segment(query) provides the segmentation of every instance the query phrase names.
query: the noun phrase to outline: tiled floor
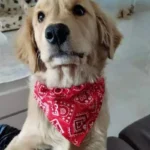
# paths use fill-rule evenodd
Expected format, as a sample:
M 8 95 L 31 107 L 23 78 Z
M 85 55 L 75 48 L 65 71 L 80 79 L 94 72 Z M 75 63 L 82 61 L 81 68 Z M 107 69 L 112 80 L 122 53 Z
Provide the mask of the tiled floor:
M 109 135 L 117 135 L 120 130 L 127 125 L 140 118 L 146 115 L 150 114 L 150 2 L 142 4 L 139 0 L 139 4 L 136 7 L 136 12 L 130 20 L 124 20 L 117 22 L 121 32 L 123 33 L 124 37 L 122 44 L 119 48 L 116 53 L 115 58 L 111 63 L 110 61 L 106 71 L 107 80 L 108 82 L 109 98 L 109 105 L 111 118 L 111 122 L 109 130 Z

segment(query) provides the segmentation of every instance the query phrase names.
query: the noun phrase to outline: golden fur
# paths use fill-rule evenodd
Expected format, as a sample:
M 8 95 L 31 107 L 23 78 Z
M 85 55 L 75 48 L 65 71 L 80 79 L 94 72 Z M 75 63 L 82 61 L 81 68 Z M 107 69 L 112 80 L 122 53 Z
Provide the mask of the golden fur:
M 78 85 L 87 82 L 94 82 L 98 78 L 102 76 L 107 57 L 112 58 L 116 49 L 120 43 L 122 37 L 115 25 L 103 12 L 97 5 L 96 3 L 90 0 L 39 0 L 35 8 L 31 9 L 28 14 L 25 22 L 19 32 L 16 46 L 18 58 L 28 65 L 33 73 L 31 80 L 28 113 L 27 118 L 20 134 L 16 137 L 15 137 L 6 150 L 32 150 L 36 148 L 46 148 L 51 145 L 54 150 L 106 150 L 106 144 L 107 130 L 109 122 L 109 115 L 107 105 L 107 92 L 105 95 L 104 102 L 99 116 L 94 126 L 80 147 L 75 147 L 70 143 L 59 133 L 54 129 L 37 106 L 36 102 L 34 99 L 33 93 L 34 83 L 38 80 L 45 83 L 49 87 L 70 87 L 73 85 Z M 49 57 L 53 51 L 53 47 L 47 42 L 44 35 L 46 27 L 51 24 L 55 24 L 58 23 L 64 23 L 69 27 L 71 34 L 67 43 L 64 47 L 77 52 L 82 52 L 86 55 L 82 59 L 76 58 L 71 59 L 65 64 L 59 59 L 49 60 Z M 72 13 L 72 8 L 77 4 L 81 4 L 86 10 L 86 14 L 83 16 L 74 16 Z M 44 22 L 38 24 L 37 17 L 38 11 L 43 11 L 46 15 Z M 40 59 L 37 52 L 37 48 L 40 53 Z

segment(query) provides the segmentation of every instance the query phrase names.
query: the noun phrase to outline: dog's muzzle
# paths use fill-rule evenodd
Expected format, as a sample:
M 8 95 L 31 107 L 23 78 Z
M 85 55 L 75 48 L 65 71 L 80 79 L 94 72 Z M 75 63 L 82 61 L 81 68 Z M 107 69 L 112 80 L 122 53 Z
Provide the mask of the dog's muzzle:
M 61 23 L 59 24 L 53 24 L 48 26 L 45 31 L 45 37 L 49 44 L 53 45 L 51 46 L 56 46 L 58 50 L 50 57 L 53 58 L 58 58 L 67 57 L 71 57 L 75 56 L 76 57 L 83 58 L 84 56 L 84 54 L 83 53 L 79 53 L 75 52 L 72 51 L 67 48 L 67 50 L 63 48 L 62 47 L 63 44 L 68 41 L 68 38 L 70 34 L 70 31 L 67 25 Z

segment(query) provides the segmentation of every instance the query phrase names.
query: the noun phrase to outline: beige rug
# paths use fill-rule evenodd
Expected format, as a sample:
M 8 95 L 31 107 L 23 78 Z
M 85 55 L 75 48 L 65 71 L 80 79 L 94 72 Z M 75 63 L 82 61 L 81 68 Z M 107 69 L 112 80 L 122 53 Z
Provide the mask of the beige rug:
M 19 29 L 22 23 L 23 18 L 24 14 L 24 10 L 23 10 L 24 8 L 23 4 L 20 2 L 24 0 L 0 0 L 0 31 L 7 31 Z M 27 6 L 29 4 L 25 4 L 25 1 L 24 4 L 25 5 Z M 30 4 L 29 5 L 30 7 Z

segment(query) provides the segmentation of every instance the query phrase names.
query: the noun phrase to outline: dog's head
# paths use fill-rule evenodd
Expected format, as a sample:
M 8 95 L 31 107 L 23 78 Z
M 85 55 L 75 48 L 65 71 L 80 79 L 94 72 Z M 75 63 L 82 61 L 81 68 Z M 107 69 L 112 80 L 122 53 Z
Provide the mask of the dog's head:
M 35 73 L 40 72 L 44 72 L 45 74 L 49 72 L 50 77 L 53 73 L 53 77 L 57 76 L 63 80 L 63 75 L 71 74 L 71 76 L 75 76 L 75 80 L 80 80 L 81 76 L 86 79 L 91 76 L 95 76 L 93 78 L 99 75 L 103 68 L 105 64 L 106 58 L 113 58 L 114 53 L 120 42 L 122 37 L 120 33 L 117 29 L 115 25 L 103 12 L 96 3 L 90 0 L 39 0 L 36 6 L 30 10 L 25 21 L 25 22 L 19 32 L 19 36 L 17 40 L 17 53 L 19 58 L 30 66 L 30 69 Z M 54 74 L 55 70 L 58 72 Z

